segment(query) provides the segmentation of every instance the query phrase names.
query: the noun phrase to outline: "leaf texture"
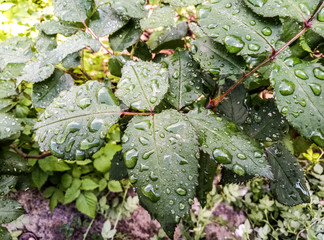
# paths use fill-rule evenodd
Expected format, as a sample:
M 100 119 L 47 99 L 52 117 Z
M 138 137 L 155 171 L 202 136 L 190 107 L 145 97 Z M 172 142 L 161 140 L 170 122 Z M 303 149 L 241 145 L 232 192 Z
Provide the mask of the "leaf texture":
M 11 137 L 16 134 L 19 134 L 21 130 L 23 130 L 22 126 L 21 125 L 18 121 L 18 119 L 17 119 L 12 116 L 8 114 L 2 113 L 0 113 L 0 140 L 6 139 Z
M 161 27 L 168 27 L 174 25 L 174 22 L 175 12 L 173 8 L 169 6 L 162 6 L 164 7 L 159 7 L 154 9 L 153 13 L 148 17 L 141 19 L 140 24 L 142 29 L 144 30 L 149 29 L 153 29 Z
M 93 7 L 94 1 L 92 0 L 53 0 L 54 12 L 55 16 L 64 21 L 78 22 L 82 22 L 86 20 L 88 16 L 88 14 L 90 14 Z
M 168 0 L 164 1 L 167 2 L 174 6 L 180 7 L 184 7 L 192 5 L 197 5 L 205 1 L 203 0 Z
M 110 3 L 111 1 L 111 6 L 119 12 L 119 14 L 125 15 L 134 18 L 143 18 L 147 16 L 148 14 L 144 7 L 146 3 L 145 0 L 109 0 Z

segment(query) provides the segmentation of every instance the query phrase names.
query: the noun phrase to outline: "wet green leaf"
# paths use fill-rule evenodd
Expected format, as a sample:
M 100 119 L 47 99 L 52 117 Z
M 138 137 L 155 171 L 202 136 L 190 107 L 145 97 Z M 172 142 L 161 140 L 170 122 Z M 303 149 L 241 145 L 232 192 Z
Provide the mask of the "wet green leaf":
M 94 2 L 93 0 L 53 0 L 54 12 L 55 16 L 64 21 L 79 22 L 85 21 L 93 8 Z
M 82 183 L 80 179 L 74 178 L 71 185 L 66 191 L 65 195 L 64 196 L 64 204 L 67 204 L 72 202 L 80 196 L 81 190 L 80 192 L 81 183 Z
M 4 240 L 12 240 L 11 234 L 10 233 L 7 228 L 0 226 L 0 238 Z
M 25 213 L 25 211 L 21 204 L 16 201 L 12 199 L 4 199 L 0 198 L 0 224 L 8 223 L 16 219 L 20 216 Z
M 147 10 L 144 9 L 145 4 L 146 4 L 145 0 L 109 0 L 109 3 L 110 1 L 112 7 L 120 14 L 128 16 L 134 18 L 143 18 L 147 16 L 148 14 Z
M 243 55 L 250 54 L 271 53 L 275 43 L 279 38 L 279 34 L 281 30 L 281 26 L 277 24 L 274 19 L 268 20 L 261 18 L 249 9 L 239 0 L 231 1 L 233 0 L 221 0 L 212 4 L 208 3 L 199 6 L 198 15 L 199 19 L 198 23 L 202 28 L 206 34 L 214 40 L 225 45 L 226 49 L 229 53 Z
M 169 87 L 168 74 L 167 70 L 163 68 L 161 64 L 145 62 L 136 62 L 128 61 L 125 65 L 122 70 L 122 77 L 118 84 L 118 88 L 116 92 L 116 96 L 120 98 L 125 104 L 133 109 L 149 111 L 154 109 L 161 101 L 166 93 Z
M 168 65 L 170 84 L 170 88 L 166 96 L 166 98 L 172 106 L 177 109 L 181 109 L 185 106 L 192 104 L 196 100 L 203 94 L 203 79 L 201 73 L 199 69 L 199 65 L 195 62 L 189 52 L 184 50 L 176 50 L 173 54 L 166 58 L 162 61 Z
M 72 53 L 68 55 L 62 60 L 62 64 L 64 68 L 68 69 L 69 68 L 73 68 L 79 66 L 81 62 L 81 59 L 80 52 L 75 52 L 73 53 Z
M 233 170 L 236 174 L 241 175 L 247 174 L 266 177 L 272 179 L 272 175 L 270 167 L 267 163 L 264 155 L 264 151 L 258 142 L 248 136 L 233 123 L 223 118 L 217 117 L 209 110 L 201 110 L 197 109 L 189 113 L 188 118 L 195 128 L 199 137 L 199 142 L 203 151 L 207 153 L 217 162 L 222 164 L 227 168 Z
M 93 155 L 94 162 L 93 163 L 93 164 L 97 171 L 104 173 L 108 172 L 109 171 L 111 166 L 111 162 L 117 152 L 121 151 L 121 146 L 110 142 L 111 143 L 108 143 L 97 152 Z
M 164 1 L 167 2 L 174 6 L 184 7 L 187 6 L 193 5 L 197 5 L 205 1 L 203 0 L 168 0 Z
M 14 81 L 6 80 L 0 80 L 0 98 L 6 98 L 15 95 L 17 95 L 16 89 Z
M 38 53 L 47 52 L 52 50 L 56 48 L 57 46 L 56 36 L 54 35 L 47 35 L 42 32 L 41 31 L 37 38 L 35 47 L 38 52 Z
M 95 218 L 96 212 L 97 198 L 93 192 L 86 191 L 86 192 L 80 194 L 76 201 L 76 206 L 79 211 L 87 215 L 92 218 Z
M 324 37 L 324 7 L 323 7 L 314 20 L 311 27 L 312 27 L 313 31 L 317 33 L 321 36 Z M 313 1 L 317 2 L 315 0 Z
M 134 185 L 140 199 L 141 205 L 145 207 L 160 223 L 169 236 L 172 236 L 176 225 L 183 216 L 189 211 L 194 195 L 197 182 L 199 149 L 197 140 L 193 128 L 184 115 L 174 110 L 169 110 L 153 116 L 136 116 L 131 120 L 123 137 L 123 147 L 124 161 L 128 169 L 130 180 Z
M 77 32 L 80 28 L 77 24 L 69 22 L 61 21 L 57 21 L 52 20 L 43 22 L 42 23 L 37 25 L 37 29 L 41 31 L 47 35 L 52 35 L 61 34 L 68 37 L 69 36 L 70 36 Z M 82 27 L 80 27 L 83 28 L 83 24 Z
M 74 87 L 67 91 L 62 92 L 59 97 L 55 99 L 53 103 L 47 107 L 44 113 L 40 116 L 39 120 L 34 127 L 39 146 L 44 151 L 50 150 L 56 157 L 73 160 L 82 160 L 87 158 L 91 155 L 99 150 L 104 143 L 107 133 L 111 126 L 115 124 L 118 120 L 120 115 L 120 109 L 112 91 L 103 84 L 95 81 L 90 81 L 85 84 L 78 87 Z
M 0 140 L 3 140 L 9 138 L 14 135 L 20 133 L 21 130 L 23 129 L 21 125 L 18 121 L 17 119 L 10 115 L 5 113 L 0 113 Z
M 303 171 L 297 160 L 285 147 L 280 144 L 276 144 L 266 149 L 268 157 L 269 164 L 271 165 L 272 171 L 274 175 L 274 180 L 270 182 L 270 187 L 276 198 L 280 203 L 291 206 L 297 205 L 303 203 L 310 203 L 310 195 L 307 188 L 305 179 Z
M 37 166 L 35 168 L 34 166 L 31 176 L 32 176 L 32 180 L 36 187 L 39 189 L 45 184 L 48 178 L 48 174 L 41 169 Z
M 83 179 L 81 182 L 81 188 L 79 189 L 83 190 L 87 190 L 88 191 L 93 190 L 99 187 L 98 183 L 97 183 L 93 180 L 89 178 L 85 178 L 87 179 Z
M 28 162 L 21 156 L 14 152 L 11 152 L 7 150 L 3 149 L 1 149 L 0 152 L 0 172 L 6 174 L 11 174 L 15 175 L 16 174 L 20 174 L 23 172 L 27 172 L 29 168 Z
M 151 29 L 162 27 L 168 27 L 174 25 L 175 21 L 174 23 L 175 12 L 174 8 L 167 6 L 161 6 L 163 7 L 158 7 L 154 9 L 153 13 L 148 17 L 141 19 L 140 23 L 142 30 Z
M 126 64 L 127 60 L 130 60 L 130 57 L 127 55 L 113 55 L 109 60 L 108 65 L 110 73 L 113 75 L 120 77 L 122 76 L 122 72 L 121 72 L 124 65 Z
M 17 176 L 7 175 L 0 175 L 0 195 L 2 196 L 8 194 L 15 186 L 18 181 L 18 177 Z

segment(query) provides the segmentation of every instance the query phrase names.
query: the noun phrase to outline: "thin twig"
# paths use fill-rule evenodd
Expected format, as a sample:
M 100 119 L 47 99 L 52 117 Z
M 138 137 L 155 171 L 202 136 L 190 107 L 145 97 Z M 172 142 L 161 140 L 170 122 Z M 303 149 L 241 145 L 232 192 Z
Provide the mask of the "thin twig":
M 92 226 L 94 222 L 95 218 L 93 218 L 88 227 L 84 235 L 83 236 L 83 240 L 87 240 L 86 239 Z
M 109 50 L 102 42 L 98 36 L 96 36 L 96 34 L 88 27 L 84 21 L 82 21 L 82 22 L 86 29 L 92 36 L 95 40 L 99 41 L 99 42 L 103 48 L 107 51 L 108 54 L 113 55 L 114 55 L 113 51 Z
M 43 152 L 42 154 L 38 155 L 30 155 L 23 152 L 16 146 L 12 144 L 8 146 L 10 147 L 10 148 L 14 150 L 15 150 L 16 153 L 20 155 L 25 159 L 32 159 L 30 158 L 41 159 L 46 158 L 48 156 L 52 155 L 51 152 Z
M 154 115 L 154 113 L 152 112 L 148 113 L 144 113 L 132 112 L 121 112 L 121 114 L 126 116 L 129 115 L 131 116 L 136 115 L 142 115 L 147 116 Z

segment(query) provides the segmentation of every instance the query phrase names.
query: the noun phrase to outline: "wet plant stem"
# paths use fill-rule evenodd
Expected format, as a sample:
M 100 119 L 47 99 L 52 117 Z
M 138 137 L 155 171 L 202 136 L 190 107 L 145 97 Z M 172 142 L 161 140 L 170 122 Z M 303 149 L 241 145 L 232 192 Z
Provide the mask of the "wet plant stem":
M 88 227 L 84 235 L 83 236 L 83 240 L 87 240 L 86 239 L 93 224 L 95 220 L 95 218 L 93 218 Z
M 144 113 L 132 112 L 121 112 L 122 115 L 129 116 L 143 115 L 146 116 L 154 115 L 154 113 L 152 112 L 148 113 Z
M 31 158 L 38 159 L 42 159 L 47 157 L 48 156 L 52 155 L 51 152 L 43 152 L 42 154 L 38 155 L 31 155 L 27 154 L 22 151 L 16 146 L 12 144 L 8 146 L 10 147 L 10 148 L 14 150 L 14 151 L 25 159 L 27 160 L 28 159 L 33 159 Z
M 265 60 L 246 74 L 244 73 L 240 80 L 238 81 L 223 94 L 222 95 L 211 100 L 210 101 L 206 108 L 211 108 L 216 107 L 220 104 L 219 103 L 223 101 L 229 93 L 230 93 L 240 84 L 246 79 L 253 74 L 262 67 L 274 60 L 275 60 L 278 55 L 295 41 L 306 32 L 306 30 L 310 28 L 312 26 L 312 22 L 318 14 L 323 7 L 324 5 L 324 0 L 322 3 L 315 13 L 309 20 L 305 21 L 304 26 L 304 28 L 295 36 L 283 46 L 277 50 L 273 51 L 272 55 Z

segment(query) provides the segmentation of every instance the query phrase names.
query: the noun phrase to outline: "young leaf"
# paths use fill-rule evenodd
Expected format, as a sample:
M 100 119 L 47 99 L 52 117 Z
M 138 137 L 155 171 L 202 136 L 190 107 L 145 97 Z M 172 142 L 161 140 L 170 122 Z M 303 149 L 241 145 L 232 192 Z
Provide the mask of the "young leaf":
M 184 115 L 174 110 L 169 110 L 153 116 L 136 116 L 130 121 L 123 137 L 123 151 L 125 164 L 128 168 L 131 181 L 134 185 L 140 199 L 141 205 L 145 207 L 161 224 L 163 228 L 171 238 L 176 225 L 183 216 L 189 211 L 194 195 L 197 182 L 198 164 L 197 156 L 199 153 L 198 142 L 194 133 L 194 130 Z
M 134 44 L 138 41 L 142 31 L 138 23 L 139 22 L 133 21 L 135 20 L 130 20 L 127 25 L 126 25 L 122 28 L 113 34 L 109 36 L 109 40 L 110 46 L 113 51 L 122 51 L 126 49 Z
M 51 212 L 53 212 L 58 203 L 61 202 L 62 204 L 64 196 L 64 195 L 62 191 L 62 190 L 56 188 L 53 194 L 50 199 L 49 207 Z
M 214 40 L 225 45 L 226 48 L 229 53 L 244 55 L 249 54 L 258 54 L 268 52 L 272 53 L 272 48 L 279 38 L 281 29 L 281 25 L 276 25 L 274 19 L 268 20 L 260 18 L 249 9 L 239 0 L 222 0 L 211 4 L 209 3 L 200 5 L 198 10 L 199 20 L 198 22 L 206 34 Z
M 39 120 L 34 127 L 39 145 L 42 150 L 51 150 L 54 155 L 60 158 L 75 160 L 83 160 L 99 150 L 104 143 L 107 133 L 111 126 L 115 124 L 118 120 L 120 115 L 120 109 L 116 100 L 111 90 L 107 88 L 104 84 L 94 81 L 90 81 L 83 85 L 71 88 L 68 92 L 62 92 L 59 97 L 55 99 L 53 103 L 47 107 L 44 113 L 40 116 Z
M 180 7 L 184 7 L 192 5 L 197 5 L 205 1 L 203 0 L 168 0 L 164 1 L 167 2 L 174 6 Z
M 78 179 L 74 178 L 72 183 L 70 187 L 66 190 L 66 192 L 64 196 L 64 204 L 67 204 L 72 202 L 79 197 L 80 193 L 81 193 L 80 188 L 81 187 L 81 183 L 80 179 Z
M 104 173 L 108 172 L 111 166 L 111 162 L 114 156 L 117 152 L 121 151 L 121 146 L 116 144 L 108 143 L 97 152 L 93 155 L 94 162 L 93 163 L 94 166 L 97 171 Z
M 278 110 L 275 104 L 273 99 L 267 100 L 260 100 L 259 105 L 254 106 L 249 113 L 249 117 L 244 125 L 244 129 L 248 132 L 250 136 L 257 139 L 261 141 L 276 141 L 280 140 L 282 136 L 286 133 L 288 126 L 287 122 L 282 115 Z
M 42 82 L 34 84 L 33 87 L 33 91 L 32 95 L 33 105 L 36 108 L 46 108 L 54 99 L 55 98 L 59 96 L 60 92 L 64 91 L 62 90 L 67 90 L 74 86 L 74 82 L 71 76 L 59 70 L 55 70 L 53 75 L 49 78 Z
M 1 196 L 6 195 L 13 189 L 18 181 L 18 177 L 17 176 L 7 175 L 0 175 L 0 194 Z
M 257 141 L 251 138 L 243 132 L 233 123 L 221 118 L 217 117 L 208 110 L 198 110 L 198 109 L 189 113 L 188 118 L 193 125 L 197 132 L 202 150 L 209 154 L 215 161 L 222 164 L 227 168 L 233 170 L 236 174 L 241 175 L 247 174 L 266 177 L 272 179 L 273 176 L 264 156 L 264 151 Z
M 162 6 L 164 7 L 159 7 L 154 9 L 153 13 L 148 17 L 141 19 L 140 23 L 142 30 L 151 29 L 162 27 L 168 27 L 174 25 L 174 22 L 175 12 L 174 8 L 167 6 Z
M 54 0 L 53 3 L 55 16 L 64 21 L 78 22 L 82 22 L 86 20 L 89 14 L 90 14 L 94 4 L 94 0 Z
M 109 70 L 111 74 L 116 76 L 120 77 L 122 76 L 122 72 L 121 72 L 123 67 L 130 58 L 128 55 L 113 55 L 115 56 L 111 56 L 108 63 Z
M 7 150 L 1 149 L 0 152 L 0 173 L 11 174 L 15 174 L 25 172 L 27 172 L 29 168 L 28 161 L 27 161 L 21 156 L 14 152 L 11 152 Z
M 48 178 L 48 174 L 41 169 L 37 166 L 33 169 L 31 176 L 32 174 L 32 178 L 33 182 L 38 189 L 40 189 L 46 182 Z
M 214 74 L 226 75 L 227 74 L 239 74 L 244 72 L 245 67 L 244 60 L 237 56 L 232 55 L 227 52 L 224 46 L 220 44 L 215 42 L 211 39 L 206 36 L 200 38 L 191 40 L 191 51 L 195 60 L 199 63 L 204 70 Z
M 289 57 L 284 59 L 278 57 L 275 61 L 275 65 L 271 74 L 271 82 L 274 89 L 274 97 L 279 110 L 286 118 L 290 124 L 304 136 L 312 140 L 320 146 L 324 147 L 324 91 L 321 90 L 324 89 L 324 67 L 318 63 L 312 63 L 302 62 L 298 59 L 293 57 Z
M 19 134 L 21 130 L 23 130 L 22 126 L 21 125 L 17 120 L 17 119 L 8 114 L 4 113 L 0 113 L 0 140 L 6 139 L 16 134 Z
M 43 159 L 39 159 L 38 162 L 41 169 L 45 172 L 62 172 L 70 170 L 70 167 L 63 161 L 59 161 L 56 157 L 52 156 L 49 156 Z
M 44 22 L 43 22 L 37 25 L 36 28 L 41 31 L 47 35 L 52 35 L 61 34 L 67 37 L 72 35 L 77 32 L 80 28 L 79 26 L 73 23 L 62 21 L 57 21 L 52 20 Z
M 167 70 L 163 68 L 161 64 L 146 62 L 136 62 L 128 61 L 125 65 L 122 70 L 122 77 L 118 84 L 118 88 L 116 92 L 116 96 L 120 98 L 125 104 L 133 109 L 140 110 L 150 111 L 161 102 L 169 87 L 168 74 Z
M 114 9 L 121 14 L 124 15 L 134 18 L 141 18 L 139 19 L 146 17 L 148 13 L 144 8 L 145 4 L 145 0 L 109 0 L 109 1 Z
M 45 33 L 41 32 L 40 33 L 37 38 L 35 47 L 38 53 L 42 53 L 51 51 L 57 47 L 56 35 L 46 35 Z
M 96 35 L 100 37 L 103 37 L 107 35 L 111 34 L 115 32 L 122 27 L 128 22 L 128 18 L 123 17 L 119 15 L 116 11 L 108 5 L 103 5 L 98 8 L 96 13 L 94 13 L 90 20 L 89 26 Z
M 304 177 L 303 171 L 299 164 L 297 160 L 282 144 L 276 144 L 266 149 L 268 157 L 269 164 L 271 165 L 274 176 L 274 180 L 270 182 L 270 186 L 272 191 L 276 197 L 279 202 L 286 205 L 292 206 L 304 203 L 310 203 L 310 195 L 307 189 L 306 185 L 306 181 Z
M 20 216 L 25 213 L 25 211 L 21 204 L 18 202 L 12 199 L 4 199 L 0 198 L 0 224 L 8 223 L 16 219 Z
M 162 62 L 166 63 L 168 65 L 170 84 L 170 88 L 166 96 L 166 98 L 172 106 L 179 110 L 186 106 L 191 104 L 202 95 L 203 91 L 203 80 L 201 74 L 199 70 L 199 66 L 193 59 L 188 51 L 182 50 L 176 50 L 174 54 L 171 55 Z
M 86 192 L 80 194 L 76 201 L 76 206 L 79 211 L 87 215 L 92 218 L 95 218 L 96 212 L 97 198 L 93 192 L 86 191 Z
M 85 178 L 87 179 L 83 179 L 81 182 L 81 188 L 79 189 L 84 190 L 93 190 L 99 187 L 98 183 L 97 183 L 91 179 L 89 178 Z
M 158 52 L 163 49 L 175 49 L 178 47 L 183 47 L 184 45 L 184 40 L 180 40 L 187 35 L 188 29 L 187 22 L 183 21 L 174 26 L 175 27 L 165 29 L 161 31 L 156 31 L 152 33 L 148 41 L 147 40 L 147 44 L 153 52 Z

